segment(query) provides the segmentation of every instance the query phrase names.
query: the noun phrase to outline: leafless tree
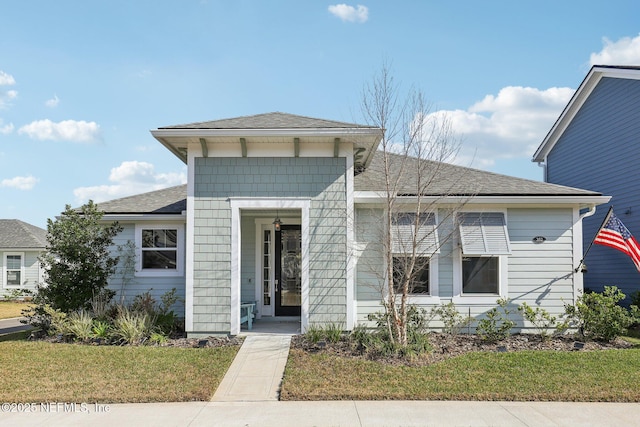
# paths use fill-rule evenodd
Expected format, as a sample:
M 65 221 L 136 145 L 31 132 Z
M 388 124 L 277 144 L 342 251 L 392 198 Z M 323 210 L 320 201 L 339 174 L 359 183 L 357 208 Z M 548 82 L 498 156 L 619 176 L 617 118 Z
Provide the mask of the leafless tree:
M 371 81 L 364 86 L 361 98 L 361 111 L 367 123 L 382 128 L 383 134 L 373 175 L 379 178 L 377 185 L 382 191 L 384 218 L 379 224 L 379 240 L 377 244 L 384 260 L 384 268 L 377 268 L 381 293 L 389 335 L 395 343 L 406 346 L 409 308 L 409 297 L 423 281 L 425 263 L 438 252 L 441 246 L 451 237 L 453 230 L 450 219 L 454 217 L 456 209 L 465 203 L 475 192 L 470 188 L 461 191 L 457 184 L 461 167 L 452 168 L 450 164 L 456 157 L 460 144 L 453 131 L 450 119 L 446 116 L 433 112 L 422 91 L 412 87 L 405 96 L 391 74 L 389 66 L 385 63 Z M 440 209 L 440 216 L 436 225 L 435 216 L 445 199 L 450 209 Z M 449 225 L 447 230 L 438 229 L 448 221 Z

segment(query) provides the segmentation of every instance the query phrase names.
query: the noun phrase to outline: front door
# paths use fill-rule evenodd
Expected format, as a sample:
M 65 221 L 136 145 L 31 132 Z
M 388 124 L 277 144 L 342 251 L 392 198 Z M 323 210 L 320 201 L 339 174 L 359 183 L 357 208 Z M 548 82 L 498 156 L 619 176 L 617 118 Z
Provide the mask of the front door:
M 282 225 L 280 231 L 275 233 L 275 316 L 300 316 L 301 312 L 301 261 L 302 257 L 301 244 L 301 225 Z

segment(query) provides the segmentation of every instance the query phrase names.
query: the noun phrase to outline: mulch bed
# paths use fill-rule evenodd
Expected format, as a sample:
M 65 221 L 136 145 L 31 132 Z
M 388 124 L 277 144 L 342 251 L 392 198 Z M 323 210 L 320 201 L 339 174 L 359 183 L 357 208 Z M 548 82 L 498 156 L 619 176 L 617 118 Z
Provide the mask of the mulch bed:
M 610 342 L 590 341 L 580 341 L 568 336 L 549 337 L 543 340 L 541 336 L 530 334 L 514 334 L 503 340 L 496 343 L 489 343 L 483 340 L 477 335 L 469 335 L 465 334 L 455 335 L 440 333 L 429 333 L 429 341 L 433 348 L 432 352 L 418 356 L 404 358 L 383 356 L 375 354 L 365 353 L 345 337 L 341 341 L 334 343 L 323 341 L 314 344 L 305 339 L 302 335 L 294 336 L 291 347 L 313 353 L 323 353 L 346 357 L 373 360 L 385 363 L 397 365 L 423 366 L 439 362 L 446 359 L 472 352 L 510 352 L 530 350 L 573 351 L 587 351 L 631 348 L 635 345 L 619 338 Z

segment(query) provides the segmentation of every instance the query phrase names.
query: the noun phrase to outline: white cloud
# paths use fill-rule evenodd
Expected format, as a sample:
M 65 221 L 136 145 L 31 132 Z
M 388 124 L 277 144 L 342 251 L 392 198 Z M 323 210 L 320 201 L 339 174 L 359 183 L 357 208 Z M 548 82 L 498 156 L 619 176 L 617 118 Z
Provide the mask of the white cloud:
M 1 86 L 10 86 L 16 84 L 14 77 L 1 70 L 0 71 L 0 108 L 5 108 L 10 105 L 10 101 L 17 98 L 18 92 L 14 90 L 3 90 Z
M 30 175 L 25 177 L 17 176 L 13 178 L 3 179 L 0 183 L 0 187 L 6 187 L 13 188 L 21 190 L 31 190 L 39 180 Z
M 75 142 L 95 142 L 100 140 L 100 126 L 94 122 L 67 120 L 56 123 L 47 119 L 35 121 L 18 129 L 18 134 L 27 134 L 31 139 L 60 141 L 61 140 Z
M 0 71 L 0 85 L 14 85 L 15 81 L 14 77 L 1 70 Z
M 461 148 L 455 163 L 482 168 L 490 168 L 497 159 L 522 158 L 529 158 L 541 142 L 575 91 L 570 88 L 551 88 L 544 90 L 527 87 L 510 87 L 503 88 L 497 95 L 489 95 L 466 110 L 443 110 L 435 112 L 428 116 L 434 115 L 441 120 L 445 118 L 450 121 L 454 133 L 461 138 Z
M 46 101 L 45 104 L 48 107 L 53 108 L 57 107 L 60 101 L 56 94 L 53 98 Z
M 8 123 L 10 124 L 3 125 L 3 121 L 0 117 L 0 134 L 9 134 L 13 132 L 14 128 L 14 127 L 13 123 Z
M 334 5 L 330 5 L 328 9 L 330 13 L 336 16 L 345 22 L 354 22 L 363 23 L 368 20 L 368 7 L 361 5 L 357 5 L 357 8 L 346 4 L 338 4 Z
M 146 162 L 132 161 L 125 161 L 116 167 L 112 168 L 108 180 L 113 184 L 109 184 L 87 187 L 80 187 L 73 190 L 78 204 L 86 203 L 90 199 L 96 202 L 99 202 L 156 190 L 186 183 L 187 178 L 185 172 L 160 173 L 156 173 L 154 165 Z
M 613 42 L 607 38 L 603 38 L 603 49 L 599 52 L 590 54 L 590 65 L 636 65 L 640 64 L 640 35 L 633 38 L 629 37 L 624 37 L 615 42 Z

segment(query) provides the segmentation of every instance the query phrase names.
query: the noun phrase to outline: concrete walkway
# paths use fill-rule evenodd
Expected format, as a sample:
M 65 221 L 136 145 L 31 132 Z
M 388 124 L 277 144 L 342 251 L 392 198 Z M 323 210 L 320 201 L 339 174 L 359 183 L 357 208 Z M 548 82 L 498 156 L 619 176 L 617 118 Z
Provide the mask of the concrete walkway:
M 278 401 L 280 388 L 288 355 L 291 339 L 291 335 L 267 335 L 261 336 L 253 335 L 246 337 L 244 342 L 214 395 L 212 401 L 224 402 L 271 401 Z

